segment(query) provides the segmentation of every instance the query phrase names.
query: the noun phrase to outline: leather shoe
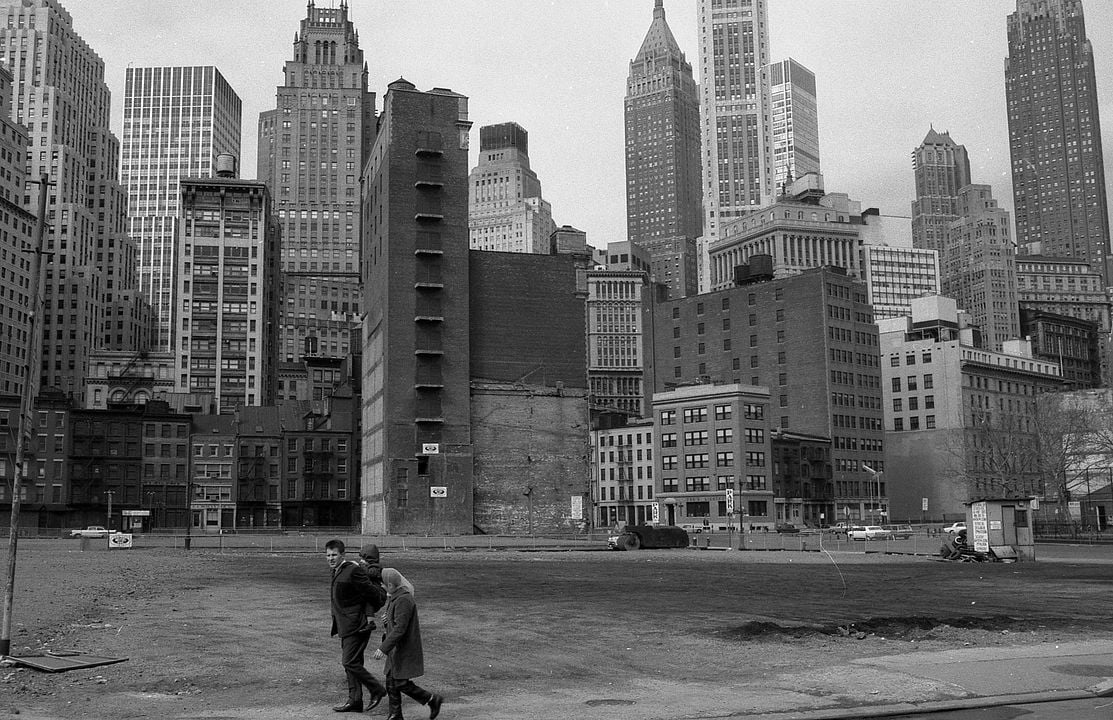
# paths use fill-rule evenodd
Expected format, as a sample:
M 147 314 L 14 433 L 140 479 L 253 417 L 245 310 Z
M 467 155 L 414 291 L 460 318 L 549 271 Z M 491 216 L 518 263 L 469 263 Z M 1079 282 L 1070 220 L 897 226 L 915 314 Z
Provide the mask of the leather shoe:
M 350 700 L 342 705 L 333 707 L 333 711 L 338 712 L 363 712 L 363 705 L 362 700 L 354 701 Z
M 427 704 L 430 710 L 429 720 L 435 720 L 439 714 L 444 698 L 438 694 L 433 694 Z
M 385 690 L 375 689 L 369 689 L 370 695 L 365 709 L 368 711 L 372 710 L 378 706 L 386 696 L 387 694 Z

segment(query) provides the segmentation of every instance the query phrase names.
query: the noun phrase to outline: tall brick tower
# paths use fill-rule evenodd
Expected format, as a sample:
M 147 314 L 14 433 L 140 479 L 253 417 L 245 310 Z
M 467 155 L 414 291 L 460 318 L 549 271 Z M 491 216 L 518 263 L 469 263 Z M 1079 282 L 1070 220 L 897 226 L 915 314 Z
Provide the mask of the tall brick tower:
M 468 196 L 468 98 L 446 89 L 420 91 L 402 78 L 388 85 L 378 135 L 363 180 L 362 226 L 364 282 L 361 493 L 363 533 L 429 533 L 468 534 L 473 532 L 473 464 L 471 404 Z

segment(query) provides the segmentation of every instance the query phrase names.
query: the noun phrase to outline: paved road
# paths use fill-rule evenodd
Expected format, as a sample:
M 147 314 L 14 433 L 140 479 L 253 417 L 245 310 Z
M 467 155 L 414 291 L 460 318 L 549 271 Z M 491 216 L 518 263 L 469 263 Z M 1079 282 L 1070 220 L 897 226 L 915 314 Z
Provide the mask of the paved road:
M 935 712 L 896 716 L 891 720 L 910 720 L 914 719 L 935 720 L 1011 720 L 1019 718 L 1026 720 L 1103 720 L 1113 716 L 1113 698 L 1092 698 L 1092 699 L 1005 705 L 987 708 L 953 711 Z

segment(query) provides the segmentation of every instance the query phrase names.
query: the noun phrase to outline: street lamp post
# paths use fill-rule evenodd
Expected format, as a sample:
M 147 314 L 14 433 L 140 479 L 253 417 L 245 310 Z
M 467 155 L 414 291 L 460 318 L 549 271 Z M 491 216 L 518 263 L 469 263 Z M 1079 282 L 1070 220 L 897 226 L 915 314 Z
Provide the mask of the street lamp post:
M 873 479 L 869 488 L 870 503 L 873 504 L 873 496 L 874 486 L 876 483 L 877 497 L 877 503 L 878 523 L 880 523 L 882 513 L 881 508 L 881 495 L 880 476 L 882 473 L 863 463 L 861 468 L 871 474 Z

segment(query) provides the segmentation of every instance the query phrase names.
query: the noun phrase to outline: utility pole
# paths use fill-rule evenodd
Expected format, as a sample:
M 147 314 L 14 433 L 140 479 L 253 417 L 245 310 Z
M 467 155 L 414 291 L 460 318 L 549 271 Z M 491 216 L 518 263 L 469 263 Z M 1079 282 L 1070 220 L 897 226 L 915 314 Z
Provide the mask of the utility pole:
M 107 510 L 106 527 L 108 530 L 112 530 L 112 511 L 114 491 L 108 490 L 106 493 L 108 497 L 107 504 Z
M 30 343 L 24 368 L 24 379 L 16 441 L 9 529 L 8 561 L 2 612 L 0 619 L 0 657 L 10 655 L 12 615 L 17 558 L 17 549 L 22 486 L 27 460 L 27 441 L 33 425 L 32 418 L 34 399 L 40 374 L 39 361 L 41 350 L 41 308 L 40 287 L 46 211 L 47 189 L 52 184 L 44 173 L 39 180 L 38 212 L 34 233 L 31 263 L 31 273 L 29 293 L 31 304 L 27 314 Z

